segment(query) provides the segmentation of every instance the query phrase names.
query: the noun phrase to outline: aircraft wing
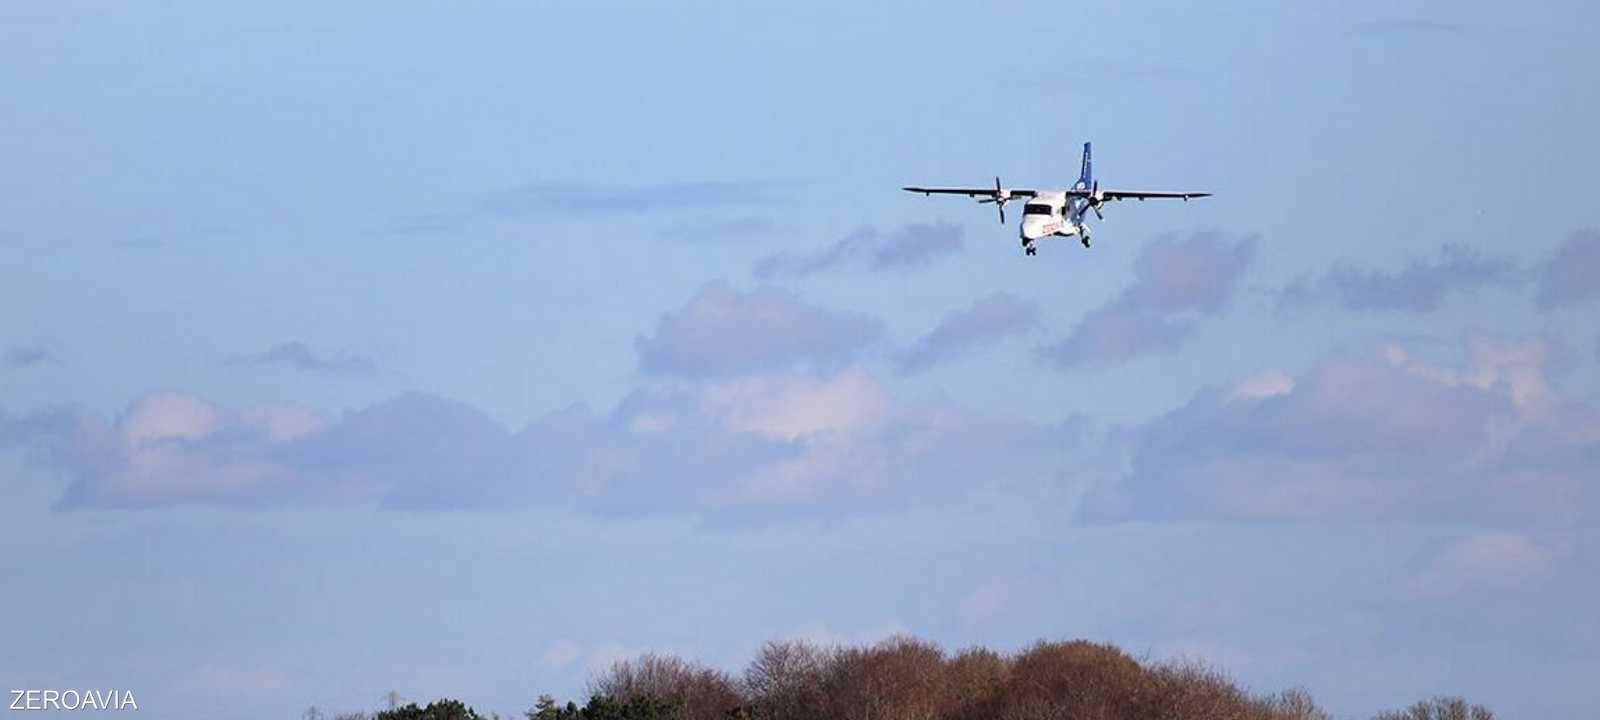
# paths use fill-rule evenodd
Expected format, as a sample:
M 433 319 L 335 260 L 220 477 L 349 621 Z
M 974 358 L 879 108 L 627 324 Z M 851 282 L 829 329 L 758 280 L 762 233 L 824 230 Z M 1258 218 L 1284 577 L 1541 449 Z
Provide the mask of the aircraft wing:
M 939 194 L 965 195 L 971 197 L 983 197 L 994 198 L 1002 192 L 1007 194 L 1008 199 L 1012 198 L 1035 197 L 1038 193 L 1036 189 L 1016 188 L 1008 188 L 1001 190 L 991 187 L 987 188 L 977 187 L 932 187 L 908 186 L 901 189 L 910 192 L 921 193 L 926 195 Z
M 1135 199 L 1139 200 L 1163 198 L 1184 199 L 1209 197 L 1213 194 L 1206 192 L 1148 191 L 1104 190 L 1100 192 L 1104 200 L 1116 200 Z M 1091 191 L 1086 190 L 1070 190 L 1067 195 L 1075 197 L 1090 197 Z

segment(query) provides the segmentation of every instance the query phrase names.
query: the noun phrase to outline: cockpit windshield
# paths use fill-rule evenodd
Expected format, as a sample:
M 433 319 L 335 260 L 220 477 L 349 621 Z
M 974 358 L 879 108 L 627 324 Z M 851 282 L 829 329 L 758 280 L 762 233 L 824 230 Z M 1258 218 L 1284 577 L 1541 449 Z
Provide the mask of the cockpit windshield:
M 1053 215 L 1053 209 L 1051 205 L 1044 203 L 1031 203 L 1024 206 L 1024 215 Z

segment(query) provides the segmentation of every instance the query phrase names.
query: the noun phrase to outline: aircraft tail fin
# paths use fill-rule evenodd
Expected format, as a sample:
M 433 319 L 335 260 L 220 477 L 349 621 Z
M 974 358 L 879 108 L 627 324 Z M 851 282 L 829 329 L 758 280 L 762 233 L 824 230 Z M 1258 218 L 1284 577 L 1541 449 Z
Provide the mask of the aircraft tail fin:
M 1087 141 L 1083 147 L 1081 167 L 1081 171 L 1079 181 L 1084 187 L 1088 187 L 1093 181 L 1091 155 L 1091 144 Z

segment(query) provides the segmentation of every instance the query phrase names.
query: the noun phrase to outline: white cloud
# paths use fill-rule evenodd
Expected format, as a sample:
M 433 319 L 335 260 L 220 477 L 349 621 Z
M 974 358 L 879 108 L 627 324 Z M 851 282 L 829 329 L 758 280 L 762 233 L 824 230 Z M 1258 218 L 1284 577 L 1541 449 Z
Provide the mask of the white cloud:
M 732 431 L 756 433 L 775 440 L 793 440 L 826 433 L 848 433 L 870 428 L 884 421 L 891 402 L 887 392 L 874 378 L 860 368 L 852 368 L 834 376 L 820 379 L 803 376 L 754 377 L 713 384 L 700 391 L 700 406 L 707 414 L 722 418 Z
M 820 513 L 832 516 L 943 504 L 1007 489 L 1038 493 L 1069 482 L 1083 465 L 1062 452 L 1085 435 L 1073 424 L 1056 427 L 974 414 L 955 407 L 912 405 L 895 396 L 862 367 L 848 367 L 834 374 L 782 373 L 648 385 L 628 395 L 609 413 L 597 415 L 579 408 L 549 413 L 514 433 L 475 408 L 435 397 L 411 393 L 333 417 L 287 403 L 235 410 L 189 395 L 167 393 L 140 399 L 112 423 L 84 413 L 45 414 L 8 423 L 4 435 L 49 449 L 42 457 L 72 478 L 61 507 L 142 507 L 194 504 L 238 506 L 382 504 L 413 509 L 502 508 L 558 503 L 608 513 L 712 513 L 749 522 Z
M 706 283 L 679 311 L 662 315 L 653 334 L 635 339 L 640 368 L 647 374 L 662 377 L 696 378 L 725 377 L 796 369 L 833 370 L 847 363 L 857 352 L 883 335 L 882 323 L 862 313 L 829 310 L 805 302 L 787 291 L 766 287 L 742 293 L 721 282 Z
M 166 392 L 149 395 L 132 406 L 118 423 L 124 438 L 133 447 L 143 447 L 162 440 L 190 440 L 202 438 L 215 432 L 221 424 L 220 414 L 214 406 L 199 398 L 187 394 Z
M 1034 303 L 1007 293 L 992 293 L 976 300 L 968 307 L 951 311 L 944 316 L 936 327 L 898 355 L 896 359 L 902 374 L 912 374 L 926 370 L 940 363 L 1011 336 L 1029 332 L 1038 325 L 1040 312 Z
M 1458 368 L 1427 363 L 1403 346 L 1390 345 L 1372 360 L 1331 360 L 1296 378 L 1275 372 L 1245 380 L 1227 391 L 1204 389 L 1187 404 L 1136 430 L 1132 469 L 1122 482 L 1095 489 L 1086 506 L 1090 518 L 1193 517 L 1235 519 L 1386 518 L 1424 517 L 1444 521 L 1578 523 L 1600 511 L 1600 491 L 1592 468 L 1600 448 L 1600 413 L 1586 403 L 1560 400 L 1551 390 L 1544 364 L 1549 352 L 1543 340 L 1476 338 L 1467 341 L 1468 362 Z

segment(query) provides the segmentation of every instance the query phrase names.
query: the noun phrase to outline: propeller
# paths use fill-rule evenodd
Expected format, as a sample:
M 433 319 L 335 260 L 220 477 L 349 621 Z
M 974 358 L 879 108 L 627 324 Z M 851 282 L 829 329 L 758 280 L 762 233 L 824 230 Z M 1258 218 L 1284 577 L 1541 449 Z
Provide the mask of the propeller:
M 995 181 L 995 196 L 991 199 L 985 198 L 978 201 L 980 204 L 985 203 L 993 203 L 997 205 L 1000 223 L 1005 224 L 1004 204 L 1010 200 L 1010 193 L 1002 189 L 1000 179 L 997 175 Z
M 1091 191 L 1088 198 L 1088 205 L 1093 211 L 1099 220 L 1104 221 L 1104 216 L 1101 210 L 1101 206 L 1103 203 L 1103 195 L 1099 189 L 1098 184 L 1098 180 L 1095 180 Z

